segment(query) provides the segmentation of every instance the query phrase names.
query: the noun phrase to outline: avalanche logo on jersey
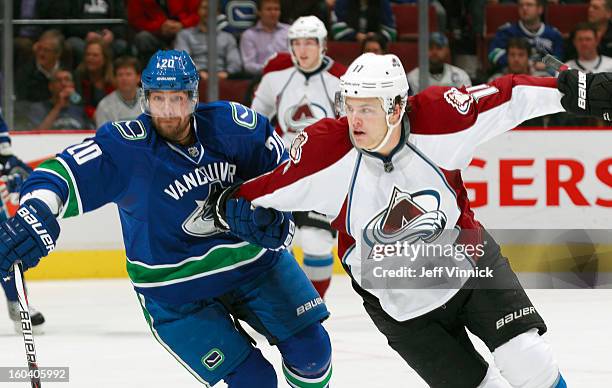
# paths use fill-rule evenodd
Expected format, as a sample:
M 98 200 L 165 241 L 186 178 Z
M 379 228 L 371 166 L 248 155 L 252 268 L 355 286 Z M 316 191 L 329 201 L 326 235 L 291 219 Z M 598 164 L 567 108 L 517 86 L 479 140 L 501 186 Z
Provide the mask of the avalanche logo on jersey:
M 447 221 L 446 215 L 439 209 L 440 201 L 440 194 L 433 190 L 426 190 L 410 194 L 394 186 L 388 206 L 369 221 L 364 230 L 364 242 L 370 247 L 379 244 L 394 244 L 400 241 L 412 244 L 420 240 L 427 242 L 432 242 L 442 233 Z M 427 211 L 426 208 L 435 208 Z M 371 252 L 367 257 L 371 257 Z
M 207 237 L 221 232 L 215 227 L 212 209 L 214 200 L 223 189 L 223 187 L 220 181 L 215 181 L 210 184 L 209 189 L 209 194 L 205 201 L 196 201 L 196 208 L 187 218 L 182 225 L 183 232 L 196 237 Z
M 463 93 L 456 88 L 453 87 L 444 93 L 444 97 L 447 102 L 456 109 L 459 113 L 463 115 L 467 115 L 469 111 L 471 105 L 473 101 L 473 96 L 470 94 Z
M 296 133 L 301 131 L 308 126 L 313 124 L 323 118 L 328 117 L 326 109 L 320 105 L 309 101 L 305 95 L 299 103 L 287 109 L 284 115 L 284 121 L 286 125 L 286 131 Z

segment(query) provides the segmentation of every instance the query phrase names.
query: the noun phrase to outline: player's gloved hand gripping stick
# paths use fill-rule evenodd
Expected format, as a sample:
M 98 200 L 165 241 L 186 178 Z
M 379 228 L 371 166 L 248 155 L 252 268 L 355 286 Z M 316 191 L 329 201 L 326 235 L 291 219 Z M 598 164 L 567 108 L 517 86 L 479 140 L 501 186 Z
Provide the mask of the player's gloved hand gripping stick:
M 39 199 L 32 198 L 24 202 L 18 209 L 15 215 L 4 222 L 0 223 L 0 278 L 8 277 L 11 266 L 20 259 L 25 270 L 37 265 L 41 258 L 47 255 L 53 250 L 60 231 L 58 222 L 47 205 Z
M 215 202 L 214 211 L 215 224 L 219 229 L 227 230 L 247 242 L 272 250 L 280 250 L 285 249 L 290 245 L 295 233 L 295 225 L 291 212 L 283 212 L 273 209 L 258 207 L 253 207 L 249 201 L 243 198 L 233 198 L 233 194 L 237 191 L 239 186 L 232 186 L 221 193 Z
M 598 117 L 607 121 L 612 121 L 612 73 L 606 72 L 602 73 L 588 74 L 575 69 L 571 69 L 550 55 L 545 55 L 542 60 L 546 65 L 560 72 L 557 81 L 557 87 L 564 95 L 561 100 L 561 104 L 566 111 L 577 115 Z

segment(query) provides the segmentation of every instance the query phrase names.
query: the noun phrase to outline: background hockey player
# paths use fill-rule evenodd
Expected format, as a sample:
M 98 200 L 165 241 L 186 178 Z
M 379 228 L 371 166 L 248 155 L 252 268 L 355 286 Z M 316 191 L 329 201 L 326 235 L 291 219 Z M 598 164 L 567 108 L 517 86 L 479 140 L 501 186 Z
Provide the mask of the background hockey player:
M 467 88 L 432 87 L 408 100 L 408 85 L 402 65 L 395 55 L 364 54 L 355 60 L 342 78 L 341 89 L 347 116 L 337 120 L 325 119 L 309 127 L 297 137 L 290 150 L 290 159 L 273 172 L 227 190 L 220 196 L 216 207 L 220 221 L 249 241 L 249 233 L 236 222 L 236 209 L 253 205 L 291 211 L 311 209 L 336 217 L 331 225 L 339 231 L 339 254 L 357 292 L 363 299 L 366 311 L 392 347 L 432 387 L 485 387 L 560 388 L 566 386 L 550 348 L 540 337 L 546 330 L 546 325 L 533 306 L 495 241 L 475 219 L 462 181 L 460 169 L 467 167 L 478 145 L 530 118 L 565 111 L 607 118 L 612 110 L 612 77 L 610 73 L 587 75 L 574 70 L 562 72 L 559 79 L 512 75 L 502 77 L 488 84 Z M 485 246 L 477 265 L 492 269 L 493 278 L 465 279 L 454 289 L 362 288 L 362 252 L 369 252 L 375 244 L 410 231 L 409 226 L 421 221 L 421 229 L 433 237 L 446 230 L 459 228 L 473 233 L 472 238 Z M 484 341 L 492 353 L 495 365 L 488 366 L 468 338 L 466 327 Z M 403 211 L 392 199 L 397 192 L 411 199 L 412 206 Z M 407 119 L 402 121 L 408 104 Z M 517 319 L 503 319 L 509 315 Z
M 299 132 L 319 119 L 335 117 L 334 102 L 335 93 L 339 90 L 340 78 L 347 68 L 325 56 L 327 32 L 324 23 L 315 16 L 304 16 L 297 19 L 290 27 L 288 33 L 288 48 L 294 66 L 284 67 L 284 58 L 280 55 L 273 59 L 266 65 L 265 69 L 276 69 L 265 73 L 255 94 L 252 108 L 270 118 L 277 117 L 277 131 L 282 134 L 283 140 L 288 147 Z M 293 215 L 299 230 L 299 243 L 304 253 L 303 270 L 323 298 L 330 283 L 333 267 L 333 247 L 335 243 L 335 233 L 331 230 L 328 217 L 312 212 L 298 212 Z
M 1 114 L 0 115 L 0 178 L 6 191 L 0 194 L 6 197 L 10 193 L 15 193 L 19 191 L 23 178 L 27 177 L 32 171 L 30 167 L 13 154 L 8 128 Z M 7 304 L 9 317 L 14 323 L 15 330 L 20 333 L 21 331 L 21 323 L 19 313 L 19 304 L 14 277 L 7 280 L 9 281 L 0 281 L 4 290 L 7 300 Z M 29 307 L 34 334 L 41 334 L 45 320 L 43 314 L 30 305 Z M 5 200 L 0 203 L 0 220 L 5 221 L 8 216 Z
M 266 118 L 239 104 L 226 102 L 198 104 L 198 73 L 190 57 L 184 51 L 158 51 L 143 72 L 141 101 L 144 113 L 137 120 L 110 122 L 99 128 L 95 136 L 67 149 L 35 170 L 24 185 L 17 215 L 0 225 L 0 275 L 6 277 L 14 260 L 21 259 L 26 267 L 32 267 L 55 246 L 60 230 L 57 218 L 77 216 L 113 201 L 118 206 L 127 257 L 127 269 L 146 319 L 155 338 L 201 383 L 213 385 L 222 379 L 231 387 L 278 387 L 275 371 L 238 323 L 239 319 L 246 321 L 280 349 L 286 379 L 295 387 L 326 387 L 331 375 L 331 348 L 328 336 L 320 322 L 328 316 L 326 307 L 291 255 L 283 248 L 290 242 L 284 238 L 293 233 L 294 225 L 289 213 L 246 209 L 244 226 L 259 237 L 255 246 L 214 228 L 210 198 L 225 187 L 271 170 L 287 157 L 283 145 Z

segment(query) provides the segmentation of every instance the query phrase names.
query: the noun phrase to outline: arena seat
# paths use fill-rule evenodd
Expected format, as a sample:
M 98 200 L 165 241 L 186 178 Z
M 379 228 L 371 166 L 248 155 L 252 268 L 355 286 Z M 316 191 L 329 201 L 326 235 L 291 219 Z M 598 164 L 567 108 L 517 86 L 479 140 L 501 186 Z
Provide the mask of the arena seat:
M 328 41 L 327 46 L 327 54 L 333 59 L 338 62 L 347 66 L 356 58 L 361 54 L 361 45 L 356 42 Z
M 556 27 L 564 36 L 568 36 L 572 31 L 576 24 L 587 21 L 588 15 L 588 4 L 551 4 L 547 6 L 546 15 L 546 23 Z
M 392 9 L 395 19 L 398 36 L 398 40 L 416 40 L 418 37 L 418 6 L 411 4 L 392 4 Z M 429 31 L 437 31 L 438 27 L 437 22 L 437 16 L 434 6 L 429 6 Z
M 226 100 L 244 103 L 245 96 L 251 81 L 247 79 L 226 79 L 219 81 L 219 100 Z M 207 102 L 207 81 L 200 81 L 199 86 L 199 98 L 201 102 Z
M 406 72 L 408 72 L 414 68 L 418 66 L 418 42 L 403 41 L 401 42 L 391 42 L 388 47 L 388 52 L 397 55 L 400 59 L 403 65 Z
M 490 4 L 486 6 L 485 17 L 485 37 L 490 38 L 495 35 L 496 32 L 499 27 L 508 22 L 512 23 L 518 21 L 518 10 L 515 4 Z

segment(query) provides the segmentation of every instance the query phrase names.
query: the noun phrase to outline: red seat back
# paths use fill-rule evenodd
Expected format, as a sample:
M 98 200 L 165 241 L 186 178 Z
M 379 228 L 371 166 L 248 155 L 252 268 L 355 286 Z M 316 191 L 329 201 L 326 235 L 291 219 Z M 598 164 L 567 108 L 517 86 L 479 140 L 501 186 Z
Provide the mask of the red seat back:
M 361 54 L 361 45 L 356 42 L 350 42 L 328 41 L 327 44 L 327 55 L 336 61 L 347 66 L 356 58 Z
M 418 66 L 418 42 L 406 42 L 393 42 L 389 44 L 388 49 L 389 52 L 398 56 L 404 67 L 404 70 L 407 72 Z
M 576 24 L 587 21 L 588 13 L 588 4 L 552 4 L 548 6 L 546 13 L 546 23 L 559 29 L 562 34 L 567 35 L 572 32 Z
M 503 4 L 490 4 L 486 6 L 485 29 L 485 36 L 489 37 L 495 34 L 498 28 L 504 24 L 509 22 L 513 23 L 519 20 L 518 11 L 517 6 L 513 4 L 509 5 Z
M 411 4 L 392 4 L 392 9 L 395 19 L 397 30 L 399 40 L 416 40 L 418 36 L 418 6 Z M 437 16 L 434 6 L 429 6 L 429 31 L 437 31 L 438 28 L 437 23 Z
M 223 80 L 219 80 L 219 100 L 236 101 L 234 102 L 244 103 L 247 90 L 251 81 L 249 80 L 234 80 L 227 79 Z M 199 98 L 201 102 L 208 102 L 207 93 L 207 81 L 201 80 L 199 84 Z

